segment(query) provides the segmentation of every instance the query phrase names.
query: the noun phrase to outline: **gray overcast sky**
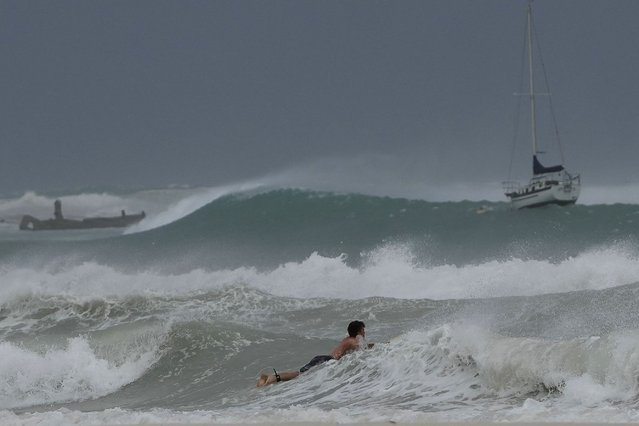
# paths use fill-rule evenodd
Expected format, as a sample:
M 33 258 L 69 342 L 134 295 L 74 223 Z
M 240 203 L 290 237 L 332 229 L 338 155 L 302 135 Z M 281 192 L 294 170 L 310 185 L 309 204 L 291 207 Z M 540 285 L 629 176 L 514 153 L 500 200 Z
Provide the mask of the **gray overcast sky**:
M 370 169 L 391 165 L 383 173 L 401 180 L 500 181 L 507 178 L 513 135 L 513 119 L 519 87 L 526 1 L 520 0 L 320 1 L 189 1 L 140 0 L 70 1 L 0 0 L 0 145 L 0 192 L 61 190 L 90 186 L 116 186 L 127 188 L 173 184 L 211 185 L 254 177 L 327 158 L 340 159 L 345 170 L 351 157 L 360 165 L 371 158 Z M 568 168 L 582 173 L 585 186 L 590 182 L 609 184 L 639 182 L 639 97 L 639 0 L 537 0 L 534 4 L 536 27 L 540 38 Z M 529 157 L 514 166 L 525 177 L 530 173 Z

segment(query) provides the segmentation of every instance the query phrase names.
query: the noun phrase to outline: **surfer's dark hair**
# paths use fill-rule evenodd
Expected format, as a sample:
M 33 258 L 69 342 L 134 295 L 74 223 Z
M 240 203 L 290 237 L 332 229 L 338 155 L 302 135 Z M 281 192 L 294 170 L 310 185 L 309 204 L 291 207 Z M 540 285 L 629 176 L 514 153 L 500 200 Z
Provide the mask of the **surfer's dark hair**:
M 356 320 L 351 322 L 348 326 L 348 333 L 350 337 L 356 337 L 361 330 L 365 328 L 365 324 L 361 321 Z

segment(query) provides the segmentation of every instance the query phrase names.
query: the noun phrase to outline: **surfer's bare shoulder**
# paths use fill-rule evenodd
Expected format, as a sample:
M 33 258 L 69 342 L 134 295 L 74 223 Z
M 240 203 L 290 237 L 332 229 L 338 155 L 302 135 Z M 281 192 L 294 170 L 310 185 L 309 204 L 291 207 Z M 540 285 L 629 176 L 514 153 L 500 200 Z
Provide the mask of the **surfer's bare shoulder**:
M 360 348 L 360 342 L 357 337 L 347 336 L 337 345 L 330 355 L 335 359 L 339 359 L 346 354 L 351 352 Z M 374 344 L 367 344 L 366 347 L 371 348 Z

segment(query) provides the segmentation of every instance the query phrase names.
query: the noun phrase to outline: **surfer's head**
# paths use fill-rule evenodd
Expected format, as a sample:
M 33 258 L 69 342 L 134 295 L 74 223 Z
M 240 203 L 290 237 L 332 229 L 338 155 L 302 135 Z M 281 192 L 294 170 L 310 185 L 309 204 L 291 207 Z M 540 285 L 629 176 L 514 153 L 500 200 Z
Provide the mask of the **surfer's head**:
M 365 328 L 365 324 L 361 321 L 356 320 L 351 322 L 348 326 L 348 333 L 350 337 L 356 337 L 359 333 L 363 334 Z

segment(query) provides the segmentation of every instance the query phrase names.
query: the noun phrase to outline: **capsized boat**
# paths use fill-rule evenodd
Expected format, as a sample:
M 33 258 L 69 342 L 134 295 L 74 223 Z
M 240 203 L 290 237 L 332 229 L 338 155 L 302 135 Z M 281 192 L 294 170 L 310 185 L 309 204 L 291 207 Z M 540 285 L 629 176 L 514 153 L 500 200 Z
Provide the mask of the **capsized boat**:
M 60 200 L 56 200 L 54 204 L 54 219 L 41 220 L 29 215 L 23 216 L 19 226 L 19 230 L 30 230 L 34 231 L 41 230 L 63 230 L 84 229 L 126 227 L 132 225 L 141 221 L 146 216 L 144 211 L 138 214 L 127 214 L 123 209 L 120 216 L 106 217 L 91 217 L 78 220 L 64 218 L 62 211 Z

